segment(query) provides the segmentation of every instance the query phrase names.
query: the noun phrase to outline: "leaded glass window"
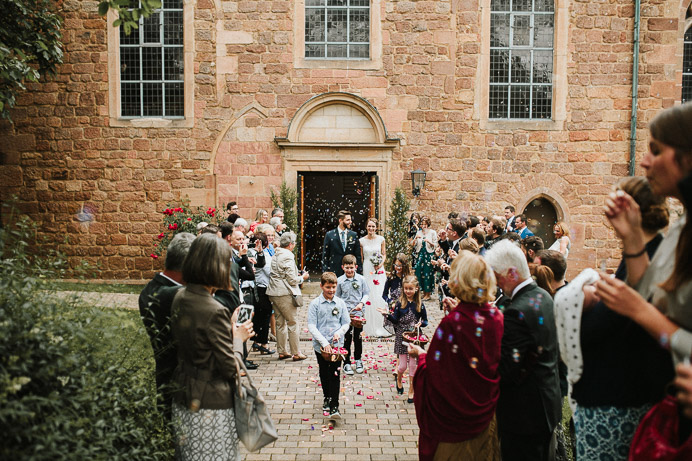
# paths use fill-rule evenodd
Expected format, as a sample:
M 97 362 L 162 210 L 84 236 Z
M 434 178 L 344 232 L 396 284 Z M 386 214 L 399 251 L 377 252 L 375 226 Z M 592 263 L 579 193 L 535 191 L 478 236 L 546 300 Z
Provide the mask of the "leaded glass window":
M 125 118 L 150 117 L 180 118 L 184 117 L 184 64 L 183 41 L 183 0 L 163 0 L 161 9 L 157 10 L 150 16 L 139 20 L 139 28 L 131 31 L 130 35 L 126 35 L 120 27 L 120 44 L 121 116 Z
M 370 0 L 305 0 L 305 59 L 369 59 L 370 35 Z
M 552 119 L 552 89 L 554 26 L 554 0 L 491 0 L 490 74 L 489 89 L 489 119 Z
M 684 38 L 683 71 L 682 80 L 682 95 L 681 99 L 682 103 L 692 101 L 692 27 L 687 29 Z

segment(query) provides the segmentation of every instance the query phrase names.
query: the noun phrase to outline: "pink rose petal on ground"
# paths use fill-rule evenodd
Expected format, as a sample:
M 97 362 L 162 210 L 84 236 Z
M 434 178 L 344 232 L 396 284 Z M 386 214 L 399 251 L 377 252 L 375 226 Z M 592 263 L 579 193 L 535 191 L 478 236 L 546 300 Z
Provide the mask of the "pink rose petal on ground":
M 362 404 L 360 403 L 355 404 L 356 407 L 362 407 Z
M 309 418 L 303 418 L 302 421 L 309 421 Z
M 374 396 L 367 396 L 367 399 L 371 400 L 374 399 Z

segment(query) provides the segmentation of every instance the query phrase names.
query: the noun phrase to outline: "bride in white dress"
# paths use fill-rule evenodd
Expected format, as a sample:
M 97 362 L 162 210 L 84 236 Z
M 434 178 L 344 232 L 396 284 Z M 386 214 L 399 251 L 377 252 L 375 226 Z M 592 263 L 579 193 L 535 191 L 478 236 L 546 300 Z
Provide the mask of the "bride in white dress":
M 383 290 L 386 280 L 386 274 L 384 270 L 384 262 L 386 258 L 385 242 L 384 237 L 376 234 L 377 228 L 377 220 L 374 218 L 370 218 L 367 223 L 367 228 L 368 234 L 360 239 L 361 253 L 363 264 L 363 275 L 369 287 L 369 295 L 368 299 L 370 304 L 365 306 L 365 317 L 367 321 L 363 328 L 363 334 L 370 337 L 386 337 L 392 335 L 383 326 L 383 316 L 377 310 L 377 308 L 388 308 L 386 303 L 382 297 Z M 375 265 L 378 259 L 380 260 L 379 265 Z

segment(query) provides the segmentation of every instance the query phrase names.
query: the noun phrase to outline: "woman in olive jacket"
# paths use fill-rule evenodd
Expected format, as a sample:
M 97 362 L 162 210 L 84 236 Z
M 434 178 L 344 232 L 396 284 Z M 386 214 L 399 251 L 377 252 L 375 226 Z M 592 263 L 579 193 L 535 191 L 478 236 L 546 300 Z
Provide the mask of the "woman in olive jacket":
M 202 234 L 193 242 L 183 265 L 183 278 L 187 285 L 177 293 L 172 306 L 173 318 L 172 327 L 173 335 L 178 347 L 178 364 L 174 377 L 175 391 L 173 409 L 173 418 L 176 440 L 176 459 L 184 460 L 201 459 L 240 459 L 233 406 L 233 388 L 238 370 L 237 360 L 243 360 L 243 342 L 253 335 L 251 319 L 241 325 L 236 325 L 237 312 L 232 313 L 213 298 L 212 294 L 215 289 L 230 289 L 230 274 L 231 250 L 227 242 L 212 234 Z

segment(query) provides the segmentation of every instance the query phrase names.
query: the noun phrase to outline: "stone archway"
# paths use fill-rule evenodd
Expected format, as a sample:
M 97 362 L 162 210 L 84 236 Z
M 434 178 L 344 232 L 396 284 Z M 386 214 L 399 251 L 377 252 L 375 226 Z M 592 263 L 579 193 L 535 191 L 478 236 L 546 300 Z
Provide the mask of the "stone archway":
M 560 221 L 569 222 L 569 209 L 566 202 L 560 196 L 550 189 L 541 187 L 528 192 L 524 197 L 528 197 L 521 202 L 516 212 L 525 214 L 531 230 L 534 234 L 539 236 L 543 239 L 546 249 L 555 241 L 552 233 L 552 229 L 555 222 Z
M 383 121 L 376 109 L 364 99 L 356 95 L 348 93 L 325 93 L 312 98 L 300 107 L 290 122 L 287 137 L 274 139 L 281 150 L 283 178 L 289 186 L 297 187 L 297 172 L 304 171 L 356 172 L 368 171 L 375 172 L 380 179 L 379 209 L 384 212 L 386 208 L 385 198 L 389 196 L 389 179 L 391 175 L 392 152 L 399 146 L 399 139 L 389 137 Z
M 382 119 L 376 108 L 363 98 L 349 93 L 326 93 L 313 97 L 301 106 L 291 120 L 286 137 L 274 139 L 281 150 L 283 179 L 289 186 L 297 189 L 301 201 L 303 184 L 298 181 L 298 177 L 308 173 L 327 172 L 338 174 L 352 173 L 373 175 L 378 186 L 373 189 L 374 208 L 379 210 L 378 216 L 382 221 L 387 215 L 387 199 L 391 196 L 390 183 L 392 164 L 392 153 L 399 145 L 399 140 L 389 137 Z M 302 231 L 306 224 L 301 213 L 299 220 Z M 308 203 L 299 203 L 299 211 L 312 204 Z

